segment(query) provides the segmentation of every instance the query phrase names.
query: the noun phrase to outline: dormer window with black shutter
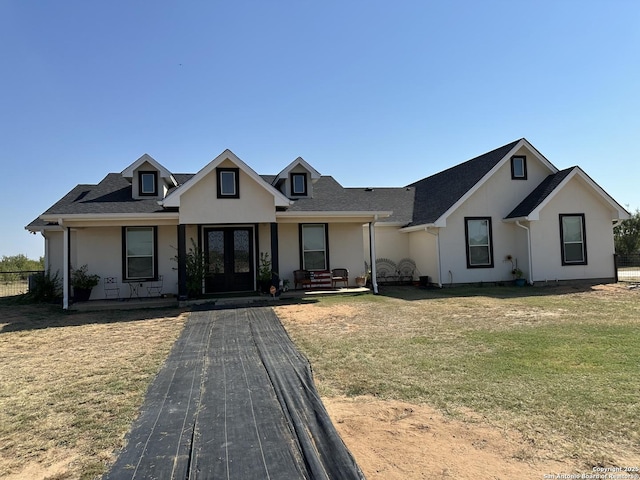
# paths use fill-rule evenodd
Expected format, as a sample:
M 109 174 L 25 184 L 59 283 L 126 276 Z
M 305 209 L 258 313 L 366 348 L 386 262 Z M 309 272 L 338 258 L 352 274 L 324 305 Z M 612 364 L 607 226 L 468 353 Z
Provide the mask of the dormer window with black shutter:
M 307 183 L 307 175 L 304 173 L 293 173 L 290 175 L 291 187 L 291 196 L 308 196 Z
M 158 196 L 158 189 L 157 180 L 158 176 L 156 171 L 139 171 L 139 196 Z

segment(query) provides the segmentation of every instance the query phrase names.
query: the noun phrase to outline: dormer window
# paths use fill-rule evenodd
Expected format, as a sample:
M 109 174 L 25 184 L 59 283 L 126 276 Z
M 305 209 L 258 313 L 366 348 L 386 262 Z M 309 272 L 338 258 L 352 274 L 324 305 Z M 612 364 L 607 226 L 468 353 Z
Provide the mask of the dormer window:
M 139 171 L 139 194 L 142 196 L 157 196 L 158 192 L 157 183 L 157 172 L 153 171 Z
M 307 175 L 304 173 L 292 173 L 290 177 L 291 181 L 291 196 L 307 196 Z
M 511 178 L 514 180 L 526 180 L 527 178 L 526 160 L 526 156 L 512 156 L 511 159 Z
M 217 198 L 239 198 L 239 168 L 217 168 Z

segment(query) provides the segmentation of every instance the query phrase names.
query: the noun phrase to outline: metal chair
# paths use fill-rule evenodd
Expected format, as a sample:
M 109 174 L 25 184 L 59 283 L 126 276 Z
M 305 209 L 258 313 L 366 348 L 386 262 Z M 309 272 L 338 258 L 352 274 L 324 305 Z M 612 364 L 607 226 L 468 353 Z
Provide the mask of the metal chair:
M 302 288 L 309 287 L 311 286 L 311 279 L 310 272 L 306 270 L 294 270 L 294 288 L 298 289 L 298 285 L 301 285 Z
M 332 287 L 335 288 L 338 282 L 343 282 L 345 287 L 349 286 L 348 285 L 348 279 L 349 273 L 347 269 L 343 268 L 337 268 L 331 270 L 332 276 Z
M 163 276 L 159 275 L 157 279 L 157 281 L 152 281 L 148 287 L 147 285 L 148 296 L 161 296 L 161 294 L 163 287 Z
M 103 281 L 104 290 L 105 294 L 105 298 L 110 298 L 111 295 L 114 298 L 119 298 L 119 292 L 120 290 L 118 282 L 118 277 L 105 277 Z

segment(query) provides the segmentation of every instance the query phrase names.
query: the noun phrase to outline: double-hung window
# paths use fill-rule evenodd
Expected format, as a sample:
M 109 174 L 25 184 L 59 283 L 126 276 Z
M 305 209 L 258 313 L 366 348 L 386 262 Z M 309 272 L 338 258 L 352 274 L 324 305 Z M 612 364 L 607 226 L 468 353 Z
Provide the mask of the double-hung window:
M 562 258 L 562 265 L 587 265 L 587 256 L 585 232 L 585 218 L 584 214 L 560 214 L 560 230 Z
M 494 266 L 492 248 L 492 238 L 491 217 L 465 217 L 465 223 L 466 245 L 467 268 L 491 268 Z
M 301 259 L 302 269 L 307 270 L 328 270 L 327 224 L 303 224 L 300 226 L 301 244 Z
M 156 227 L 123 227 L 123 278 L 126 280 L 146 280 L 156 278 L 157 262 L 157 240 Z

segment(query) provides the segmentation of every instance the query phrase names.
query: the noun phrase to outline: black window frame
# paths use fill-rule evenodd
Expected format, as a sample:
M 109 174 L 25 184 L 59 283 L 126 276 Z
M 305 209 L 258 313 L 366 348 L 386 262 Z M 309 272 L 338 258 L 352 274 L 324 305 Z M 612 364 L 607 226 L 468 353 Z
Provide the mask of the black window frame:
M 158 230 L 157 226 L 140 225 L 122 226 L 122 276 L 123 282 L 133 282 L 158 281 Z M 127 231 L 131 228 L 143 228 L 152 230 L 153 240 L 153 257 L 152 261 L 153 269 L 153 275 L 150 277 L 129 277 L 127 267 L 128 263 L 127 261 L 128 257 L 127 252 Z
M 527 164 L 525 155 L 515 155 L 511 157 L 511 176 L 512 180 L 527 180 Z M 515 169 L 515 159 L 521 159 L 523 166 L 523 176 L 516 176 Z
M 298 172 L 290 173 L 291 196 L 308 196 L 307 174 Z M 300 177 L 300 175 L 303 179 L 303 192 L 295 192 L 295 184 L 294 177 Z
M 312 271 L 326 271 L 330 270 L 329 238 L 329 223 L 299 223 L 299 259 L 300 269 Z M 324 239 L 325 243 L 324 247 L 325 257 L 325 269 L 311 269 L 305 268 L 304 256 L 303 231 L 304 226 L 319 226 L 319 225 L 324 227 Z
M 584 213 L 573 213 L 571 214 L 559 214 L 560 242 L 560 249 L 562 266 L 588 265 L 587 246 L 586 223 Z M 577 217 L 581 219 L 582 246 L 583 258 L 581 261 L 567 261 L 565 254 L 564 228 L 563 223 L 563 219 L 569 217 Z
M 239 168 L 219 167 L 216 169 L 217 181 L 217 198 L 240 198 L 239 183 Z M 234 188 L 235 190 L 234 194 L 224 194 L 222 191 L 222 174 L 230 172 L 234 174 Z
M 471 269 L 480 268 L 494 268 L 493 240 L 492 227 L 492 217 L 464 217 L 465 233 L 465 245 L 467 268 Z M 469 221 L 478 221 L 476 220 L 488 221 L 488 231 L 489 241 L 488 246 L 490 263 L 477 265 L 471 263 L 469 236 Z
M 158 171 L 138 171 L 138 194 L 141 196 L 158 196 Z M 143 187 L 143 175 L 153 175 L 153 182 L 154 188 L 153 192 L 144 192 Z

